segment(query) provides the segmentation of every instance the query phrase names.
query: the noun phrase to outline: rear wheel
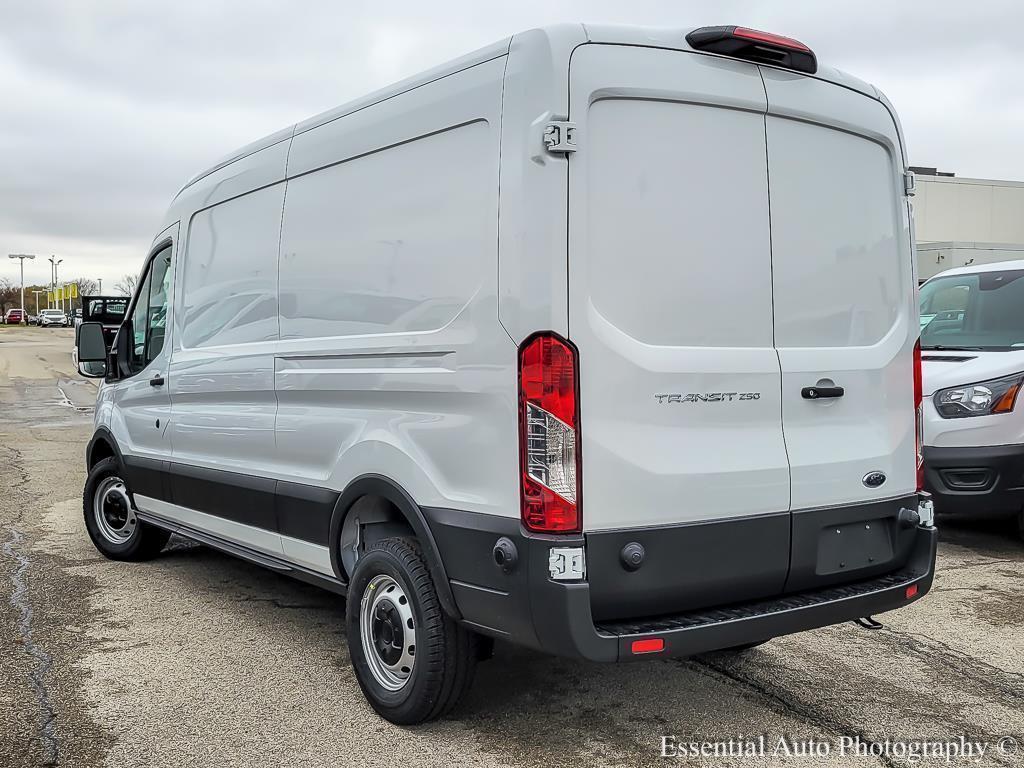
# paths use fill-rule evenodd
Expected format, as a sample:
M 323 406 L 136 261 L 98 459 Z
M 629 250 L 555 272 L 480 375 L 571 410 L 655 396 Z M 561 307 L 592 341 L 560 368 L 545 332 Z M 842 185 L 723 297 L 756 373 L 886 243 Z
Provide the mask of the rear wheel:
M 349 651 L 357 679 L 368 701 L 378 714 L 395 724 L 415 724 L 443 716 L 455 706 L 470 687 L 480 653 L 478 636 L 457 625 L 442 609 L 425 560 L 416 539 L 394 537 L 378 541 L 358 560 L 348 594 L 346 617 Z
M 167 531 L 150 525 L 139 520 L 126 484 L 122 477 L 119 463 L 116 458 L 111 457 L 96 463 L 90 471 L 83 495 L 83 509 L 86 527 L 90 537 L 97 549 L 105 556 L 114 560 L 137 561 L 149 559 L 156 556 L 166 544 L 170 535 Z

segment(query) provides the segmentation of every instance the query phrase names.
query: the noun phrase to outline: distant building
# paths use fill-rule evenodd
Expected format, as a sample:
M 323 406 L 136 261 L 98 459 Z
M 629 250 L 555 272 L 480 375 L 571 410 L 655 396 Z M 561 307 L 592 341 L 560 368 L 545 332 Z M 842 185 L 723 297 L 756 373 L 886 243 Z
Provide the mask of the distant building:
M 1024 258 L 1024 182 L 963 178 L 931 168 L 911 167 L 916 177 L 916 193 L 913 199 L 918 257 L 919 279 L 924 280 L 944 270 L 974 263 L 985 263 Z

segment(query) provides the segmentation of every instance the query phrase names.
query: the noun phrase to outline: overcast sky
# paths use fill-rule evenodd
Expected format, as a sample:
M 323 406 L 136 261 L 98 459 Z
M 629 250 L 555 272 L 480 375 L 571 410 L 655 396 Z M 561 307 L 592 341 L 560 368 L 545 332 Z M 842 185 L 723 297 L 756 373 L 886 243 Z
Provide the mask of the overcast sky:
M 258 0 L 175 0 L 171 2 L 0 0 L 0 276 L 17 278 L 17 264 L 4 257 L 11 252 L 37 253 L 36 262 L 26 262 L 26 282 L 48 282 L 50 253 L 62 258 L 61 277 L 103 278 L 105 291 L 126 272 L 137 272 L 166 207 L 186 179 L 242 144 L 392 82 L 521 30 L 558 21 L 606 22 L 675 27 L 736 23 L 793 36 L 812 46 L 820 60 L 878 85 L 894 103 L 902 119 L 912 164 L 934 166 L 966 176 L 1024 180 L 1024 57 L 1019 31 L 1024 27 L 1024 4 L 1017 0 L 779 0 L 756 2 L 733 0 L 513 0 L 507 3 L 475 0 L 286 2 Z

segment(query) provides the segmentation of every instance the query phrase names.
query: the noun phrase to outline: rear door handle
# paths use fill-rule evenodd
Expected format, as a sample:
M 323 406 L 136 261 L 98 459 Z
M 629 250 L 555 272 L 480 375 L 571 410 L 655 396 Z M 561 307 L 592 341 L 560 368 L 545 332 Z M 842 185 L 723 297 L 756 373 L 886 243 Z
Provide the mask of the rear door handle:
M 151 386 L 156 387 L 164 385 L 165 381 L 164 377 L 160 374 L 156 374 L 151 378 L 149 382 Z
M 844 388 L 839 386 L 825 387 L 815 387 L 806 387 L 801 390 L 801 396 L 806 399 L 810 400 L 827 398 L 837 398 L 842 397 L 845 393 Z

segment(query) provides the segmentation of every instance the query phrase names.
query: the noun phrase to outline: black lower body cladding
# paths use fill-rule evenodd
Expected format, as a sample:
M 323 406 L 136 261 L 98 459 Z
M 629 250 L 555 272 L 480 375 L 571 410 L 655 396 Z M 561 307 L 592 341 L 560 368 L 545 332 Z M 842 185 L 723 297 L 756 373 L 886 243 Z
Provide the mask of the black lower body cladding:
M 350 494 L 396 492 L 395 502 L 413 504 L 412 527 L 420 540 L 446 613 L 469 629 L 547 652 L 604 661 L 632 659 L 631 641 L 658 636 L 666 653 L 683 655 L 749 643 L 900 607 L 929 591 L 934 567 L 936 530 L 909 524 L 915 518 L 900 511 L 917 508 L 917 496 L 823 509 L 685 524 L 548 537 L 523 531 L 517 518 L 418 506 L 387 479 L 362 478 L 343 494 L 317 487 L 158 460 L 124 456 L 112 447 L 132 492 L 330 548 L 337 547 L 338 513 Z M 559 582 L 549 576 L 552 547 L 579 548 L 585 552 L 586 578 Z M 244 556 L 254 556 L 243 547 L 182 529 L 186 534 Z M 309 574 L 335 590 L 344 590 L 345 580 Z M 623 555 L 643 553 L 639 564 Z
M 944 514 L 978 516 L 1009 516 L 1021 513 L 1024 508 L 1024 445 L 973 447 L 940 447 L 924 446 L 925 488 L 933 496 L 937 513 Z
M 631 657 L 626 641 L 653 634 L 664 639 L 666 653 L 684 655 L 748 643 L 897 608 L 929 591 L 932 579 L 937 537 L 934 529 L 900 524 L 900 509 L 917 509 L 917 496 L 879 502 L 694 525 L 594 533 L 571 537 L 541 537 L 522 531 L 517 520 L 448 510 L 424 509 L 465 622 L 485 633 L 557 654 L 613 662 Z M 585 547 L 588 577 L 580 582 L 560 582 L 549 578 L 548 552 L 552 546 Z M 518 554 L 515 568 L 503 568 L 494 562 L 493 547 L 502 536 L 512 541 Z M 622 562 L 622 549 L 633 541 L 644 547 L 643 566 L 632 571 Z

